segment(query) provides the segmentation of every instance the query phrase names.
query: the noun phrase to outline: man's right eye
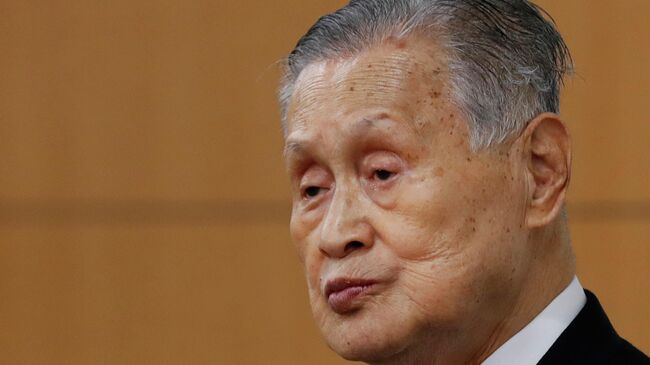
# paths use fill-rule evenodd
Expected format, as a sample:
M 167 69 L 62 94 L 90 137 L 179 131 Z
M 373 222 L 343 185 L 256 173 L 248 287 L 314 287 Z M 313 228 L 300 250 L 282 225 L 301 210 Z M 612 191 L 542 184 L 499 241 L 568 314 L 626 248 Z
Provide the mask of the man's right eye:
M 305 189 L 303 194 L 305 198 L 313 198 L 317 196 L 320 193 L 321 189 L 320 187 L 314 186 L 310 186 Z

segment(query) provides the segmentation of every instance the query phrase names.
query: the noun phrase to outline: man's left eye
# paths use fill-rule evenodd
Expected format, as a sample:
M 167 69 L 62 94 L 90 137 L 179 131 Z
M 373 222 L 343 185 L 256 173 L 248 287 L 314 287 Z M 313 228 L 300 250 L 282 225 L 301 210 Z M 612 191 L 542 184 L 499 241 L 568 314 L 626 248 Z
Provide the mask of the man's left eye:
M 379 180 L 385 181 L 390 179 L 390 178 L 394 176 L 394 173 L 387 170 L 380 169 L 374 171 L 374 177 L 378 179 Z

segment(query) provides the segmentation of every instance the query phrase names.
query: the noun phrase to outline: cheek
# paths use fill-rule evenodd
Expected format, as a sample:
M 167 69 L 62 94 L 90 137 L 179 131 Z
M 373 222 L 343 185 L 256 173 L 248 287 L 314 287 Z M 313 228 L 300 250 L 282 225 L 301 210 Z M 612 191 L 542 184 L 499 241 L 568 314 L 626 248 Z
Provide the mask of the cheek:
M 306 228 L 304 223 L 296 213 L 295 207 L 290 220 L 289 230 L 292 241 L 300 259 L 300 261 L 304 263 L 305 251 L 305 245 L 304 241 L 307 236 Z
M 415 216 L 411 214 L 393 214 L 383 219 L 385 223 L 381 225 L 381 228 L 378 233 L 383 239 L 384 243 L 388 245 L 393 253 L 400 259 L 410 261 L 417 261 L 430 260 L 441 255 L 450 248 L 449 239 L 449 234 L 445 231 L 446 222 L 444 210 L 433 212 L 422 213 Z
M 413 176 L 401 186 L 395 194 L 396 205 L 394 209 L 383 212 L 376 226 L 380 234 L 398 257 L 407 260 L 433 260 L 439 258 L 449 259 L 462 253 L 467 250 L 482 250 L 492 244 L 497 244 L 507 236 L 512 236 L 522 215 L 516 197 L 519 192 L 512 190 L 511 177 L 494 171 L 504 170 L 499 167 L 492 169 L 481 166 L 463 166 L 457 170 L 441 164 L 430 166 L 427 170 Z M 474 171 L 471 176 L 466 171 Z
M 319 254 L 318 244 L 316 240 L 318 226 L 310 219 L 305 219 L 305 214 L 296 214 L 295 210 L 291 217 L 290 228 L 290 234 L 299 259 L 304 269 L 310 294 L 315 290 L 319 290 L 320 274 L 320 270 L 323 260 L 323 256 Z
M 455 222 L 450 212 L 450 207 L 441 191 L 442 180 L 438 177 L 415 173 L 406 180 L 402 181 L 398 189 L 392 191 L 389 198 L 395 202 L 395 206 L 389 210 L 382 211 L 375 225 L 379 235 L 383 240 L 399 258 L 407 260 L 425 260 L 433 258 L 449 247 L 450 231 Z
M 291 218 L 289 228 L 290 235 L 300 262 L 308 275 L 310 270 L 308 266 L 308 262 L 310 254 L 310 248 L 315 247 L 314 243 L 310 242 L 312 237 L 314 236 L 315 225 L 309 221 L 305 220 L 305 216 L 297 214 L 295 208 Z

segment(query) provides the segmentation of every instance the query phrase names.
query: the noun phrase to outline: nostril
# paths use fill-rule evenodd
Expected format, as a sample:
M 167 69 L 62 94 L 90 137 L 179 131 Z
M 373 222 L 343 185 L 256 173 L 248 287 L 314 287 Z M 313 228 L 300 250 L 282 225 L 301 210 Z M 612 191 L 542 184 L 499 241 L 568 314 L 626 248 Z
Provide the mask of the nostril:
M 351 251 L 355 251 L 356 250 L 364 247 L 364 245 L 362 242 L 358 241 L 353 241 L 346 244 L 345 248 L 345 252 L 347 253 Z

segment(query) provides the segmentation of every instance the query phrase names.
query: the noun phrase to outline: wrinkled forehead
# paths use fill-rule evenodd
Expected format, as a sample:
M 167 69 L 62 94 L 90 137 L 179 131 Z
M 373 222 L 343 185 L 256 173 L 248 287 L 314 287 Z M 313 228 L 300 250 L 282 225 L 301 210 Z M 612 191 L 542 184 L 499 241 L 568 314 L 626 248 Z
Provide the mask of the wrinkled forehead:
M 342 117 L 362 110 L 385 109 L 397 114 L 402 118 L 417 124 L 423 109 L 441 107 L 444 96 L 448 95 L 447 88 L 448 73 L 444 55 L 431 43 L 415 39 L 406 39 L 398 41 L 389 41 L 352 57 L 316 62 L 306 67 L 299 76 L 289 103 L 288 114 L 288 131 L 295 130 L 316 119 L 325 117 L 330 118 Z

